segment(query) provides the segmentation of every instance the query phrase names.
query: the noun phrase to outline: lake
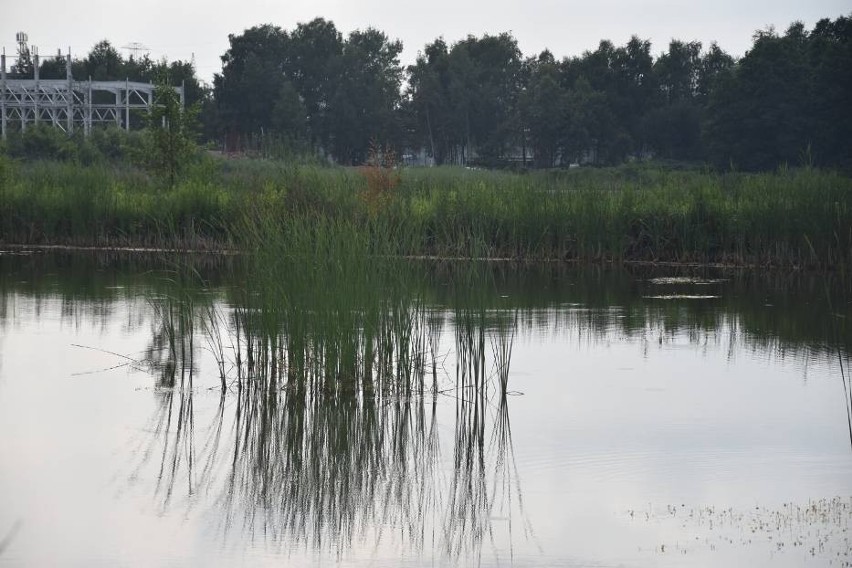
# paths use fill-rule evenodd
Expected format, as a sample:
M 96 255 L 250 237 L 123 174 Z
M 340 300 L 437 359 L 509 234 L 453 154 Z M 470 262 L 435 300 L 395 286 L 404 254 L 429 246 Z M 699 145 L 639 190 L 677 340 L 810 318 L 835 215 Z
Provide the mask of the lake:
M 239 258 L 52 251 L 0 252 L 0 565 L 7 566 L 319 566 L 849 566 L 852 561 L 852 453 L 849 376 L 851 293 L 836 275 L 700 268 L 434 263 L 409 261 L 366 282 L 335 273 L 307 274 L 298 264 L 266 286 L 258 286 Z

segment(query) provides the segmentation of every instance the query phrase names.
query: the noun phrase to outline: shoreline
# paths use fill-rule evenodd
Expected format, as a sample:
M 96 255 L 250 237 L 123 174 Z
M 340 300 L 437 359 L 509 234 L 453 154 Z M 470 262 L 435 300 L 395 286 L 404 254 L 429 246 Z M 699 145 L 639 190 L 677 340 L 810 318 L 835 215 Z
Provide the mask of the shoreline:
M 818 268 L 791 264 L 767 263 L 763 264 L 755 263 L 712 262 L 623 259 L 619 260 L 603 258 L 556 258 L 552 257 L 530 258 L 419 255 L 402 255 L 403 260 L 446 263 L 477 261 L 498 264 L 553 264 L 576 265 L 599 265 L 652 268 L 697 269 L 707 269 L 729 271 L 774 271 L 783 270 L 797 272 L 825 273 L 836 272 L 836 268 Z M 14 255 L 24 255 L 35 252 L 76 252 L 138 254 L 177 254 L 234 257 L 243 256 L 250 253 L 239 249 L 215 248 L 193 248 L 95 245 L 80 245 L 0 243 L 0 257 L 10 253 Z

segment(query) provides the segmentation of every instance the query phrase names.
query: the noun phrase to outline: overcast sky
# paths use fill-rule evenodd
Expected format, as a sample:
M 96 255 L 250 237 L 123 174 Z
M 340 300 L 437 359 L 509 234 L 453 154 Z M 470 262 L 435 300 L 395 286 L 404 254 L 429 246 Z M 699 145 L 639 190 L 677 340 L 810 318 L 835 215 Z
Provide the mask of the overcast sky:
M 44 0 L 34 5 L 24 0 L 0 0 L 0 44 L 9 56 L 16 53 L 15 33 L 24 30 L 43 57 L 70 48 L 74 57 L 82 57 L 102 38 L 119 48 L 137 41 L 147 47 L 152 58 L 189 59 L 194 55 L 199 77 L 211 82 L 213 74 L 221 70 L 220 57 L 228 48 L 228 34 L 238 34 L 252 25 L 271 23 L 286 29 L 319 16 L 334 21 L 341 33 L 372 26 L 404 42 L 403 64 L 411 63 L 425 44 L 442 35 L 449 44 L 470 34 L 513 32 L 524 55 L 533 55 L 548 47 L 557 57 L 578 55 L 595 48 L 601 39 L 608 39 L 621 46 L 634 34 L 651 41 L 654 56 L 663 51 L 671 39 L 698 40 L 707 45 L 715 39 L 726 52 L 739 57 L 750 47 L 753 31 L 773 25 L 781 32 L 793 21 L 800 20 L 810 28 L 819 19 L 852 14 L 851 0 L 653 0 L 635 3 L 628 0 L 500 0 L 486 1 L 438 0 L 415 2 L 404 0 L 149 0 L 141 2 L 116 2 L 112 0 L 86 0 L 78 3 L 65 0 Z

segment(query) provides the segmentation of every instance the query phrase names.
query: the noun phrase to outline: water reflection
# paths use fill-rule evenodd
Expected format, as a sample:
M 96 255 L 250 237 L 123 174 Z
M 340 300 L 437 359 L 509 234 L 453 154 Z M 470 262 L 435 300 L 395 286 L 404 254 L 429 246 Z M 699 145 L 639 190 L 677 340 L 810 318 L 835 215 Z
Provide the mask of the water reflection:
M 265 383 L 264 388 L 235 387 L 233 392 L 223 394 L 200 428 L 193 400 L 205 394 L 189 388 L 167 388 L 158 390 L 159 406 L 152 424 L 158 450 L 143 452 L 138 469 L 156 466 L 156 498 L 165 511 L 178 495 L 189 500 L 198 493 L 211 496 L 219 514 L 221 535 L 226 538 L 234 531 L 264 540 L 272 546 L 304 544 L 318 550 L 341 553 L 356 544 L 390 542 L 414 552 L 437 550 L 451 560 L 478 558 L 495 524 L 529 526 L 523 515 L 522 489 L 515 467 L 507 396 L 486 397 L 451 391 L 388 392 L 381 389 L 325 389 Z M 439 435 L 439 414 L 449 417 L 454 412 L 452 436 Z
M 846 358 L 852 349 L 852 334 L 849 327 L 852 316 L 852 279 L 838 274 L 817 274 L 774 271 L 722 271 L 710 269 L 656 269 L 637 267 L 575 267 L 556 264 L 521 266 L 496 263 L 488 266 L 488 277 L 493 283 L 494 295 L 487 299 L 486 309 L 501 310 L 509 305 L 519 313 L 519 332 L 545 334 L 573 330 L 579 325 L 583 332 L 604 340 L 608 337 L 633 337 L 661 329 L 665 337 L 681 332 L 701 334 L 734 330 L 738 346 L 797 355 L 804 350 L 832 352 L 838 344 Z M 145 295 L 172 292 L 175 262 L 158 257 L 55 252 L 16 256 L 0 255 L 0 326 L 13 325 L 16 320 L 41 313 L 46 302 L 61 301 L 63 317 L 71 324 L 78 322 L 105 324 L 119 306 L 141 297 L 140 307 L 127 321 L 128 330 L 147 325 L 150 312 Z M 199 312 L 225 294 L 227 303 L 239 304 L 244 275 L 239 258 L 198 256 L 188 260 L 195 277 L 184 285 L 195 294 Z M 430 306 L 450 306 L 455 289 L 450 284 L 459 281 L 460 266 L 447 263 L 413 265 L 411 269 L 424 273 L 410 281 L 411 293 Z M 716 299 L 690 300 L 676 298 L 695 294 L 720 296 Z M 644 298 L 653 295 L 671 296 L 671 300 Z
M 677 343 L 726 349 L 730 361 L 743 351 L 806 362 L 815 358 L 848 368 L 848 305 L 839 282 L 828 283 L 834 309 L 817 292 L 823 289 L 806 277 L 773 274 L 761 280 L 750 274 L 658 277 L 641 271 L 531 267 L 519 272 L 500 265 L 395 267 L 355 277 L 335 271 L 291 275 L 297 266 L 246 285 L 243 271 L 202 266 L 186 271 L 149 265 L 110 272 L 109 264 L 86 260 L 83 272 L 64 285 L 60 270 L 45 257 L 28 264 L 4 264 L 0 276 L 0 330 L 55 300 L 62 302 L 62 317 L 76 324 L 109 320 L 120 302 L 137 304 L 125 326 L 148 331 L 144 353 L 132 355 L 135 366 L 153 373 L 157 406 L 130 476 L 131 480 L 154 479 L 153 494 L 162 513 L 185 507 L 211 507 L 223 539 L 239 536 L 266 541 L 271 548 L 301 546 L 339 556 L 356 547 L 395 547 L 424 555 L 436 550 L 449 563 L 462 564 L 492 549 L 499 558 L 512 558 L 514 543 L 536 540 L 524 508 L 524 493 L 515 458 L 510 411 L 513 402 L 512 357 L 517 342 L 551 334 L 589 345 L 620 341 L 636 342 L 648 353 Z M 840 372 L 837 391 L 845 398 L 852 442 L 852 405 L 846 373 Z
M 512 527 L 523 515 L 522 491 L 514 462 L 509 414 L 508 388 L 516 319 L 513 309 L 496 312 L 485 303 L 495 293 L 481 266 L 472 265 L 454 290 L 448 309 L 432 307 L 412 291 L 411 275 L 395 267 L 379 284 L 354 288 L 343 281 L 329 293 L 333 275 L 325 272 L 283 282 L 277 279 L 247 286 L 243 295 L 199 309 L 182 276 L 176 277 L 173 292 L 150 297 L 155 317 L 145 366 L 157 370 L 160 401 L 153 427 L 160 447 L 156 494 L 165 509 L 183 486 L 188 496 L 216 493 L 223 536 L 237 529 L 276 545 L 300 543 L 338 554 L 354 545 L 399 538 L 398 545 L 418 553 L 436 549 L 453 561 L 478 557 L 496 522 Z M 195 409 L 196 335 L 203 336 L 218 370 L 221 397 L 199 441 Z M 438 358 L 447 321 L 452 321 L 453 352 Z M 453 419 L 452 436 L 439 436 L 440 412 Z M 453 458 L 444 460 L 447 443 Z M 153 454 L 145 452 L 140 468 Z M 448 357 L 455 372 L 446 372 Z

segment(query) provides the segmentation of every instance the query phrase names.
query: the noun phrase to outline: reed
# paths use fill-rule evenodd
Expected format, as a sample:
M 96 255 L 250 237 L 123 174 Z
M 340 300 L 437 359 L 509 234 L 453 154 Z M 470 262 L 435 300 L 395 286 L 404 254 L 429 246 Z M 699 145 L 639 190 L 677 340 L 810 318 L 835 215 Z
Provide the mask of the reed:
M 451 564 L 480 559 L 495 516 L 523 515 L 511 446 L 506 396 L 501 396 L 496 415 L 485 370 L 502 365 L 498 373 L 507 380 L 512 342 L 494 335 L 498 362 L 491 366 L 486 348 L 494 317 L 482 302 L 494 288 L 473 297 L 468 292 L 491 274 L 481 262 L 458 271 L 464 281 L 453 287 L 456 300 L 446 307 L 430 306 L 422 293 L 428 273 L 395 255 L 374 254 L 374 240 L 360 237 L 350 224 L 300 223 L 300 218 L 253 224 L 256 240 L 242 273 L 244 280 L 229 291 L 230 297 L 201 310 L 175 277 L 175 292 L 160 299 L 170 309 L 173 298 L 185 298 L 183 310 L 161 309 L 154 320 L 175 331 L 175 346 L 188 345 L 182 334 L 195 334 L 198 330 L 180 323 L 184 315 L 195 313 L 213 349 L 217 367 L 226 386 L 202 442 L 193 440 L 197 425 L 191 388 L 164 389 L 154 428 L 160 443 L 157 492 L 165 508 L 185 482 L 190 493 L 220 491 L 224 532 L 240 529 L 265 536 L 272 544 L 303 543 L 321 551 L 343 551 L 371 539 L 386 540 L 381 531 L 391 526 L 402 547 L 441 550 Z M 450 320 L 454 325 L 459 375 L 437 377 L 435 356 Z M 438 398 L 448 395 L 455 400 L 456 426 L 449 437 L 438 434 Z M 448 445 L 454 457 L 449 479 L 441 469 L 442 447 Z M 180 348 L 163 347 L 181 365 Z
M 252 235 L 244 218 L 268 215 L 271 222 L 286 219 L 296 225 L 318 222 L 327 228 L 346 222 L 361 238 L 380 239 L 393 236 L 395 247 L 377 241 L 372 247 L 409 256 L 467 257 L 476 256 L 540 259 L 691 262 L 832 269 L 849 262 L 852 251 L 852 179 L 838 173 L 808 168 L 757 174 L 672 171 L 644 166 L 521 174 L 446 168 L 394 170 L 377 165 L 354 169 L 291 165 L 260 160 L 203 160 L 170 190 L 146 174 L 130 167 L 47 162 L 16 163 L 5 158 L 1 168 L 0 243 L 170 246 L 180 243 L 198 248 L 250 247 Z

